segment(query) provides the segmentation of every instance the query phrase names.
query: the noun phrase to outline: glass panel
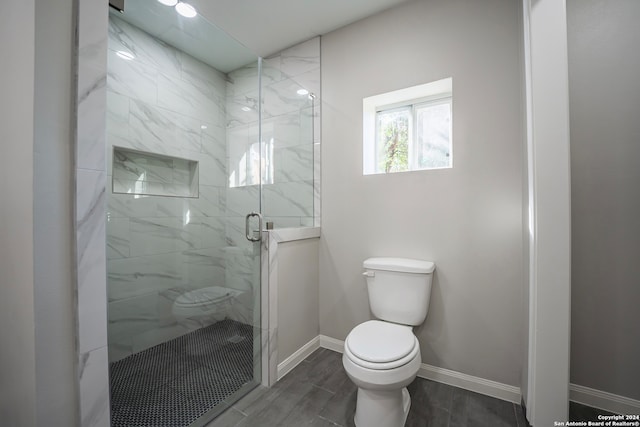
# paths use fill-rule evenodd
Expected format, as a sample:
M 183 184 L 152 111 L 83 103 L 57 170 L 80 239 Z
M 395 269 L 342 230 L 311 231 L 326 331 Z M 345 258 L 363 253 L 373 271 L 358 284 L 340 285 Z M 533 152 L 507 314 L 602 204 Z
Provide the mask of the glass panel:
M 110 188 L 107 198 L 107 264 L 112 426 L 201 426 L 261 381 L 260 243 L 252 243 L 245 238 L 245 214 L 260 210 L 262 157 L 269 153 L 259 145 L 259 59 L 200 16 L 192 19 L 180 17 L 173 9 L 153 0 L 128 1 L 126 13 L 110 15 L 107 96 L 107 146 L 109 182 L 113 182 L 113 175 L 136 175 L 145 186 L 155 185 L 158 191 L 131 190 L 133 194 L 118 193 L 120 187 Z M 176 181 L 189 197 L 181 197 L 175 189 Z M 118 156 L 113 155 L 113 146 L 118 147 Z
M 319 43 L 305 43 L 302 47 L 296 46 L 295 59 L 287 56 L 287 61 L 266 61 L 264 85 L 263 90 L 264 94 L 262 136 L 262 142 L 265 152 L 262 157 L 263 209 L 265 220 L 272 223 L 275 228 L 313 226 L 314 198 L 314 138 L 315 98 L 312 87 L 320 81 Z M 293 66 L 289 61 L 302 60 L 300 65 Z
M 416 129 L 416 143 L 413 152 L 413 169 L 426 169 L 451 167 L 451 102 L 448 100 L 444 102 L 426 104 L 416 107 L 417 124 Z
M 397 109 L 377 112 L 377 148 L 376 146 L 378 172 L 388 173 L 405 171 L 409 169 L 409 136 L 411 117 L 411 107 L 405 107 Z

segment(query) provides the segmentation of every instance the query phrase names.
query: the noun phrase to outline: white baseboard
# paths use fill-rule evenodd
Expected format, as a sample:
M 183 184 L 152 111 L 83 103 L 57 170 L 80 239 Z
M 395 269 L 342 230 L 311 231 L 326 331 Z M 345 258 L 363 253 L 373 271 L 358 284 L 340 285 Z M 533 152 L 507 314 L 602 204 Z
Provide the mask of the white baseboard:
M 499 399 L 519 404 L 521 403 L 521 391 L 519 387 L 509 385 L 443 368 L 433 366 L 423 363 L 418 373 L 419 377 L 461 388 Z
M 344 353 L 344 341 L 339 340 L 323 335 L 319 335 L 320 347 L 335 351 L 340 353 Z
M 296 351 L 277 366 L 277 382 L 282 378 L 316 350 L 320 347 L 320 336 L 317 336 L 311 340 Z
M 520 404 L 521 402 L 521 391 L 519 387 L 512 386 L 454 371 L 425 364 L 422 364 L 418 373 L 419 377 L 465 389 L 500 399 Z M 344 350 L 344 341 L 339 340 L 323 335 L 319 335 L 320 347 L 325 348 L 342 353 Z
M 569 388 L 571 401 L 607 411 L 612 413 L 629 415 L 630 414 L 640 414 L 640 401 L 606 392 L 578 385 L 574 384 L 570 384 Z

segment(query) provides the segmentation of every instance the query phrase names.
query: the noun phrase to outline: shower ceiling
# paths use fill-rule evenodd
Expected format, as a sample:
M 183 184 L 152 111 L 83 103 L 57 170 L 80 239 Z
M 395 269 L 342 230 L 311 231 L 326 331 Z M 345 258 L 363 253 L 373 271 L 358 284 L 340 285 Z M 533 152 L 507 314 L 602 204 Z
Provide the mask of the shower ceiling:
M 113 10 L 110 12 L 168 44 L 200 60 L 225 73 L 238 69 L 248 64 L 256 61 L 256 55 L 225 32 L 209 22 L 200 15 L 193 18 L 184 17 L 177 13 L 174 7 L 166 6 L 155 0 L 130 0 L 125 3 L 124 13 L 120 13 Z
M 324 34 L 356 21 L 411 0 L 267 0 L 189 0 L 201 14 L 195 18 L 185 18 L 178 15 L 172 7 L 163 6 L 155 0 L 128 0 L 126 4 L 125 12 L 121 17 L 132 24 L 223 72 L 234 70 L 255 60 L 255 54 L 265 57 L 318 35 Z M 206 19 L 218 26 L 204 25 Z

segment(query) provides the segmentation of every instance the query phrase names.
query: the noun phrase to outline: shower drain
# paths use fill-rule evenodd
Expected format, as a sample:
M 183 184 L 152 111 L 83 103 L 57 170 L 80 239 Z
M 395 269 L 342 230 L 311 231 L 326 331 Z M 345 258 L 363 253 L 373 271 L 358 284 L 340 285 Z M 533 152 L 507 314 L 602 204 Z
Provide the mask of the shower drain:
M 253 327 L 227 319 L 127 357 L 110 365 L 111 401 L 111 426 L 116 427 L 186 427 L 235 393 L 244 385 L 253 381 Z

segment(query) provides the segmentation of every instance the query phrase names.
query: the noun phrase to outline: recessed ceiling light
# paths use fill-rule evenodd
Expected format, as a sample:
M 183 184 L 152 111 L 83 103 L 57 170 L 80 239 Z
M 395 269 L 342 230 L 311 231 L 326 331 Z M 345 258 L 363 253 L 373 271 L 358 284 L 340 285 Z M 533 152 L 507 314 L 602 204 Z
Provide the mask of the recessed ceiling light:
M 309 91 L 303 88 L 297 90 L 297 94 L 302 96 L 310 94 L 309 93 Z
M 241 108 L 243 110 L 241 111 L 247 112 L 251 111 L 251 108 L 247 106 L 245 106 Z
M 130 60 L 136 59 L 135 58 L 135 57 L 132 53 L 125 51 L 124 51 L 121 50 L 116 52 L 116 55 L 123 59 L 131 61 Z
M 178 0 L 158 0 L 158 2 L 164 5 L 169 6 L 175 6 L 178 2 Z
M 203 130 L 207 129 L 207 125 L 201 125 L 201 129 Z
M 194 7 L 186 3 L 182 2 L 178 2 L 175 6 L 176 11 L 181 15 L 188 18 L 192 18 L 196 16 L 197 16 L 197 12 Z

